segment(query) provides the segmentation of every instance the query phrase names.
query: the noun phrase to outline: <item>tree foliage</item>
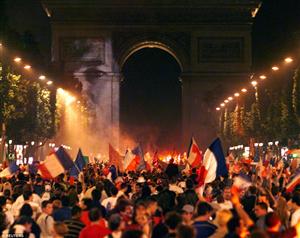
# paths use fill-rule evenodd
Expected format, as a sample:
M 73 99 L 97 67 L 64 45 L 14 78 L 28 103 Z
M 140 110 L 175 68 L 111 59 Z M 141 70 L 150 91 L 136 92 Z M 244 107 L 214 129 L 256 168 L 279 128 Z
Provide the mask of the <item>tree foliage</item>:
M 272 82 L 267 82 L 260 88 L 256 89 L 255 94 L 251 101 L 242 102 L 238 102 L 234 108 L 225 108 L 224 115 L 224 120 L 220 120 L 221 136 L 228 145 L 234 145 L 249 142 L 250 138 L 254 138 L 256 141 L 263 142 L 279 140 L 286 143 L 290 140 L 295 140 L 299 139 L 300 131 L 300 68 L 294 71 L 294 76 L 279 76 Z

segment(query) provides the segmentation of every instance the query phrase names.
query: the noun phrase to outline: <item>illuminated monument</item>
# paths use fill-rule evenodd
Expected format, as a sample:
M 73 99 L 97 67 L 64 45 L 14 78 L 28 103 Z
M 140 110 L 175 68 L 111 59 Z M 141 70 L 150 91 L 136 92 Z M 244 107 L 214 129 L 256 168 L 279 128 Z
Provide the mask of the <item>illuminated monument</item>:
M 182 72 L 180 78 L 182 82 L 182 126 L 183 144 L 187 144 L 192 134 L 199 140 L 200 144 L 209 143 L 215 135 L 214 128 L 215 122 L 210 120 L 214 117 L 216 103 L 220 96 L 232 92 L 232 86 L 244 81 L 250 72 L 251 62 L 251 28 L 253 19 L 259 6 L 259 1 L 253 0 L 131 0 L 78 0 L 74 1 L 56 0 L 42 0 L 43 6 L 51 21 L 52 29 L 52 61 L 61 78 L 70 81 L 80 81 L 82 85 L 82 92 L 88 94 L 90 104 L 94 106 L 95 115 L 100 124 L 106 125 L 106 135 L 118 138 L 118 132 L 110 133 L 111 129 L 119 127 L 120 119 L 119 85 L 122 78 L 121 70 L 123 65 L 132 54 L 144 48 L 159 48 L 169 53 L 180 65 Z

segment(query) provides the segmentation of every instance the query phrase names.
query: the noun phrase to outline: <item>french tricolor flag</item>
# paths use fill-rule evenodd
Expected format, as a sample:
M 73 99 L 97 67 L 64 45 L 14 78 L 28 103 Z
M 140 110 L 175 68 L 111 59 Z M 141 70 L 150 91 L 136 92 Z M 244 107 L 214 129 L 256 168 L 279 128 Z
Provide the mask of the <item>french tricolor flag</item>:
M 208 183 L 212 182 L 219 176 L 225 176 L 229 173 L 228 172 L 224 155 L 220 139 L 218 137 L 208 148 L 205 153 L 203 158 L 203 162 L 202 165 L 198 171 L 198 178 L 199 186 L 202 186 Z
M 140 158 L 133 153 L 130 149 L 127 149 L 126 153 L 125 154 L 123 165 L 124 170 L 127 171 L 136 171 L 137 168 L 139 164 L 140 160 Z
M 293 192 L 293 191 L 298 184 L 300 184 L 300 172 L 299 170 L 296 174 L 286 186 L 286 192 L 290 193 Z
M 16 173 L 18 171 L 19 167 L 19 166 L 16 165 L 16 161 L 14 161 L 10 163 L 9 166 L 0 172 L 0 176 L 1 178 L 4 177 L 10 177 Z
M 63 147 L 59 147 L 59 149 L 53 153 L 46 157 L 46 158 L 39 166 L 39 172 L 43 178 L 50 179 L 52 179 L 63 173 L 68 170 L 72 167 L 74 163 L 69 155 L 64 149 Z
M 199 148 L 194 138 L 192 137 L 188 152 L 188 164 L 189 164 L 191 168 L 199 168 L 197 167 L 201 166 L 203 160 L 203 156 L 202 152 Z

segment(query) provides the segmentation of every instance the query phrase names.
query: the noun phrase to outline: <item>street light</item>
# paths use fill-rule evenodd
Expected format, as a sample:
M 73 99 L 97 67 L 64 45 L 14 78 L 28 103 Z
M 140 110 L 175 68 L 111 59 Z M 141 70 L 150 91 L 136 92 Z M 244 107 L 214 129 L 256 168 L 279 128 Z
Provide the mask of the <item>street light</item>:
M 239 93 L 235 93 L 234 95 L 235 97 L 239 97 L 241 95 Z
M 273 66 L 272 69 L 274 71 L 278 71 L 279 69 L 279 67 L 275 66 Z
M 263 80 L 267 78 L 265 75 L 260 75 L 260 77 L 259 78 Z
M 20 57 L 16 57 L 15 56 L 14 61 L 17 63 L 21 62 L 21 58 Z
M 229 101 L 228 100 L 224 100 L 224 103 L 228 103 Z
M 220 106 L 223 107 L 226 105 L 223 103 L 221 103 Z
M 49 81 L 48 80 L 47 85 L 52 85 L 53 83 L 53 81 Z
M 252 86 L 255 86 L 253 87 L 257 86 L 257 80 L 256 82 L 255 80 L 251 82 Z
M 286 57 L 284 61 L 287 63 L 290 63 L 294 60 L 292 58 L 288 57 L 287 58 Z
M 242 91 L 240 92 L 246 93 L 248 91 L 246 90 L 248 89 L 244 88 L 240 90 Z
M 218 111 L 220 111 L 220 108 L 218 107 L 215 109 Z
M 25 64 L 24 69 L 29 70 L 31 69 L 31 66 L 30 65 L 26 65 Z
M 232 97 L 228 97 L 229 102 L 230 101 L 234 99 Z
M 41 80 L 45 80 L 47 78 L 43 75 L 40 75 L 39 78 Z

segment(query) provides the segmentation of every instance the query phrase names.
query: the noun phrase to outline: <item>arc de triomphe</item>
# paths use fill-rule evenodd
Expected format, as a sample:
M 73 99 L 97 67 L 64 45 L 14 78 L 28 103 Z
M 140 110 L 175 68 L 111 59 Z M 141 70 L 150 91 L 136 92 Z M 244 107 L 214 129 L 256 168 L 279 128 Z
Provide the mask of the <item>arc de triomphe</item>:
M 255 0 L 130 0 L 78 0 L 74 1 L 56 0 L 42 0 L 44 9 L 51 20 L 52 34 L 52 60 L 61 79 L 72 81 L 76 79 L 82 83 L 82 92 L 88 92 L 91 100 L 96 106 L 95 110 L 100 122 L 105 124 L 108 136 L 114 136 L 118 137 L 117 133 L 110 133 L 110 129 L 119 127 L 119 83 L 122 77 L 121 70 L 124 63 L 133 53 L 141 49 L 150 47 L 162 49 L 172 55 L 181 67 L 182 93 L 182 144 L 187 145 L 192 134 L 203 146 L 216 136 L 213 121 L 216 103 L 227 93 L 232 93 L 232 86 L 244 81 L 249 75 L 251 64 L 251 32 L 252 22 L 259 6 L 259 1 Z

